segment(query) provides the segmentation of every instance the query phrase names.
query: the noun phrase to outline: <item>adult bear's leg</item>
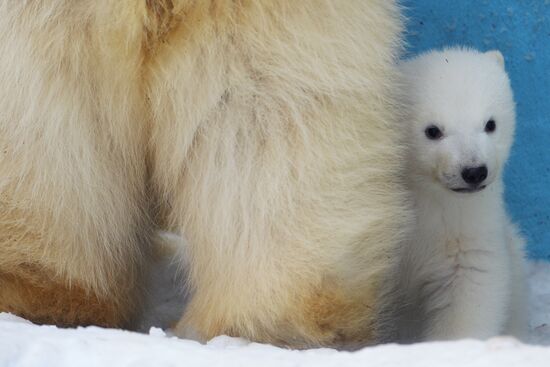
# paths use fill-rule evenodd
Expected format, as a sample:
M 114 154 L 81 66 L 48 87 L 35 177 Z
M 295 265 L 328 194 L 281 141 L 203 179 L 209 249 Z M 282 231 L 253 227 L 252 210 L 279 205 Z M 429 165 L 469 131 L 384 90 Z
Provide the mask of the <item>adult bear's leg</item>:
M 141 38 L 133 40 L 131 12 L 124 12 L 93 2 L 58 1 L 0 2 L 0 197 L 0 310 L 19 314 L 33 321 L 63 325 L 96 324 L 107 326 L 128 326 L 137 309 L 136 304 L 138 269 L 150 230 L 145 214 L 145 129 L 140 88 Z
M 396 87 L 393 65 L 398 47 L 400 24 L 395 3 L 390 1 L 309 1 L 259 2 L 204 1 L 174 8 L 173 27 L 157 49 L 148 69 L 148 95 L 154 115 L 152 142 L 154 181 L 172 210 L 171 222 L 178 224 L 189 243 L 190 282 L 194 296 L 176 332 L 184 335 L 189 328 L 205 340 L 221 333 L 297 347 L 317 345 L 356 346 L 375 341 L 381 336 L 380 324 L 395 263 L 397 243 L 406 229 L 409 216 L 400 177 L 403 166 L 401 131 L 396 125 L 392 95 Z

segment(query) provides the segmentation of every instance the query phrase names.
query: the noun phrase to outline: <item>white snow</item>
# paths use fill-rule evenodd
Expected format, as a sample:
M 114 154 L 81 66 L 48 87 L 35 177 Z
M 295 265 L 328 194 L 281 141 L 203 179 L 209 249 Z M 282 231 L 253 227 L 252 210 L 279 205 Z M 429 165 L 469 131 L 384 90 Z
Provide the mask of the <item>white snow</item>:
M 531 264 L 529 268 L 531 317 L 531 344 L 523 344 L 512 338 L 500 337 L 485 341 L 464 340 L 452 342 L 422 343 L 408 346 L 391 344 L 365 348 L 356 352 L 341 352 L 329 349 L 315 349 L 303 351 L 290 350 L 249 342 L 243 339 L 220 336 L 203 345 L 194 341 L 179 339 L 157 327 L 149 327 L 147 323 L 161 325 L 167 323 L 180 312 L 181 306 L 184 296 L 175 285 L 180 283 L 169 265 L 153 277 L 152 283 L 169 284 L 171 289 L 163 288 L 162 298 L 158 290 L 151 295 L 151 299 L 160 299 L 159 304 L 150 304 L 150 314 L 144 319 L 143 328 L 148 328 L 148 333 L 139 333 L 94 327 L 71 329 L 62 329 L 51 326 L 39 326 L 9 314 L 0 314 L 0 366 L 57 367 L 101 366 L 132 367 L 151 366 L 235 366 L 244 367 L 297 366 L 342 367 L 352 366 L 385 367 L 397 366 L 418 367 L 446 366 L 507 367 L 519 366 L 524 367 L 550 366 L 550 348 L 543 345 L 550 345 L 550 263 L 538 262 Z M 159 311 L 167 312 L 162 318 L 154 318 L 153 314 Z

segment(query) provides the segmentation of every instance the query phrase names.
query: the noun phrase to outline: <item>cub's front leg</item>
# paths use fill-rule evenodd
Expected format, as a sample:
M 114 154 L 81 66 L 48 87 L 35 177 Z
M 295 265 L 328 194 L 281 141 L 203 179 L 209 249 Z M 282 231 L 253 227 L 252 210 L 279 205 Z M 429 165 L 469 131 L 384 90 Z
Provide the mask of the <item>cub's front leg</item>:
M 506 271 L 507 258 L 502 254 L 481 250 L 470 250 L 457 254 L 451 270 L 444 279 L 440 279 L 439 285 L 427 299 L 425 306 L 427 315 L 424 330 L 424 340 L 450 340 L 464 338 L 472 338 L 485 339 L 501 333 L 506 319 L 509 282 L 508 275 Z

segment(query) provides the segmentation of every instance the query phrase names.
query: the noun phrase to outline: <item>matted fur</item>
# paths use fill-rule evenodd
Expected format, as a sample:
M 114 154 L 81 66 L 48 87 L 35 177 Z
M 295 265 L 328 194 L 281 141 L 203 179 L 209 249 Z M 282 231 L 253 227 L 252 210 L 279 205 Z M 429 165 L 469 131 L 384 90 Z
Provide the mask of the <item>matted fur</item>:
M 161 215 L 169 227 L 182 232 L 189 241 L 191 304 L 176 330 L 181 334 L 193 329 L 202 339 L 223 333 L 294 346 L 363 344 L 379 338 L 378 315 L 383 306 L 388 271 L 395 265 L 395 247 L 407 226 L 408 214 L 400 177 L 403 164 L 400 133 L 395 125 L 393 98 L 396 76 L 393 64 L 399 47 L 401 25 L 396 3 L 384 0 L 229 1 L 225 0 L 74 1 L 70 0 L 6 1 L 0 2 L 0 112 L 0 273 L 18 275 L 22 264 L 37 265 L 52 276 L 43 278 L 78 285 L 132 313 L 136 308 L 131 294 L 152 232 L 148 217 Z M 0 309 L 10 302 L 3 293 L 0 282 Z

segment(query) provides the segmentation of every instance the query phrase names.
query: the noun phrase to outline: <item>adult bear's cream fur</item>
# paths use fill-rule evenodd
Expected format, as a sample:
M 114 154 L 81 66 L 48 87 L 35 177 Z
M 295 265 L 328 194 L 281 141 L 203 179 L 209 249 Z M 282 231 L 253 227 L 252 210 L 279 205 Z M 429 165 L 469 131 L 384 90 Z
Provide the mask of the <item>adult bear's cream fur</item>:
M 393 98 L 396 76 L 393 64 L 399 47 L 401 25 L 396 2 L 383 0 L 285 0 L 269 1 L 203 0 L 100 0 L 94 1 L 50 0 L 22 1 L 3 0 L 0 9 L 0 309 L 13 311 L 34 320 L 68 325 L 92 323 L 125 326 L 139 309 L 136 286 L 154 227 L 151 218 L 161 218 L 165 225 L 182 232 L 189 241 L 190 281 L 194 296 L 176 331 L 183 335 L 189 328 L 205 339 L 222 333 L 300 347 L 314 345 L 356 345 L 377 340 L 388 273 L 397 260 L 394 253 L 408 218 L 400 176 L 402 167 L 401 132 L 394 125 Z

